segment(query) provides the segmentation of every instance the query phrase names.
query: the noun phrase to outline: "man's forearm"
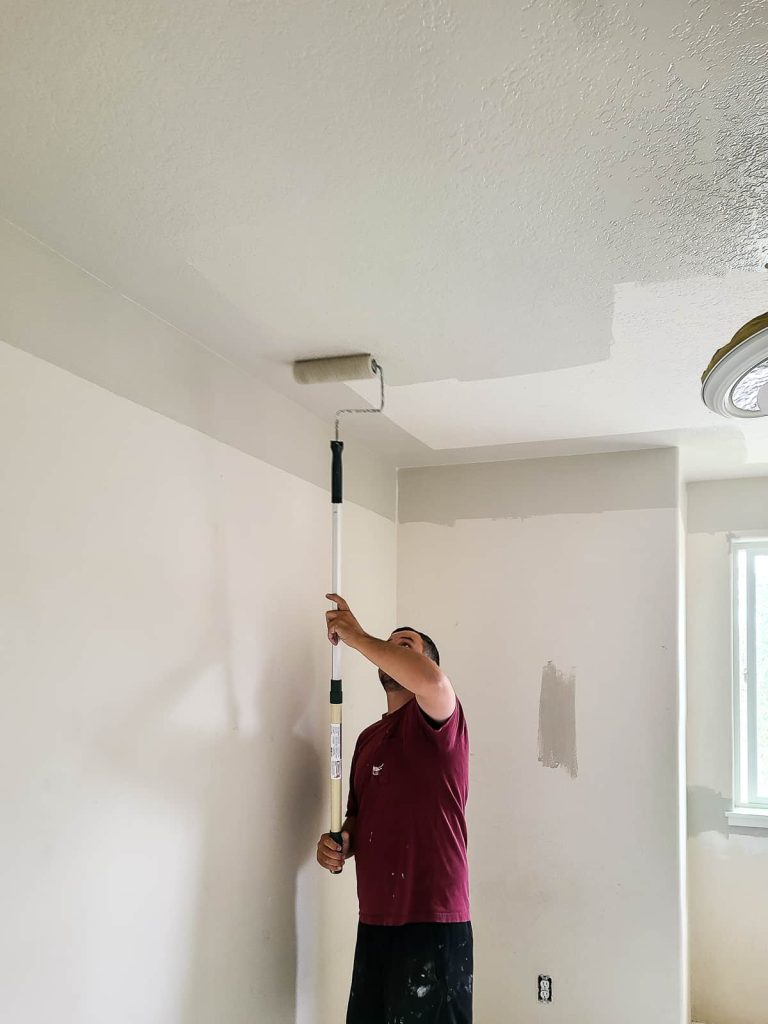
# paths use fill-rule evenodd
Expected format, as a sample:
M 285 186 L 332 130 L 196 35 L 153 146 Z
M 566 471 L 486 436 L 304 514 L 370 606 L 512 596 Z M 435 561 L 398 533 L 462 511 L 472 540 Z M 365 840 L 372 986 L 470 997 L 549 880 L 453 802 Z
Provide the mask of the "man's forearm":
M 442 686 L 449 685 L 447 678 L 438 665 L 425 656 L 404 646 L 397 645 L 366 634 L 355 643 L 355 648 L 376 666 L 411 692 L 417 695 L 427 695 Z

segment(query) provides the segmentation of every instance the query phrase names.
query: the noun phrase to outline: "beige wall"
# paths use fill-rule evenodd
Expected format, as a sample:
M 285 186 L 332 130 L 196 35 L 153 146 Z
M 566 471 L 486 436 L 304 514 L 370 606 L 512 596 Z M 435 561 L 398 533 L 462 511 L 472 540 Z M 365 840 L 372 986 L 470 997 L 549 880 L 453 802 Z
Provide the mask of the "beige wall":
M 757 1024 L 768 1017 L 768 973 L 765 969 L 765 952 L 768 947 L 768 833 L 730 829 L 725 814 L 732 801 L 732 707 L 730 533 L 768 531 L 768 479 L 756 478 L 689 484 L 688 492 L 687 585 L 688 599 L 688 838 L 692 999 L 694 1018 L 704 1024 Z
M 4 494 L 0 509 L 0 669 L 3 706 L 0 722 L 1 831 L 0 858 L 0 1019 L 17 1024 L 211 1024 L 321 1022 L 343 1019 L 356 912 L 353 872 L 334 880 L 314 865 L 315 838 L 327 825 L 327 695 L 330 659 L 322 621 L 330 569 L 328 493 L 325 489 L 7 345 L 0 345 L 0 463 Z M 345 588 L 366 627 L 383 634 L 393 626 L 395 602 L 395 526 L 391 519 L 353 503 L 346 504 Z M 371 670 L 347 658 L 347 729 L 351 736 L 380 712 L 380 688 Z
M 398 549 L 398 617 L 434 634 L 467 712 L 471 738 L 470 853 L 477 956 L 476 1001 L 478 1021 L 514 1020 L 522 1024 L 542 1019 L 535 995 L 537 974 L 552 974 L 555 998 L 545 1016 L 556 1024 L 682 1024 L 686 1016 L 680 815 L 678 617 L 680 516 L 675 453 L 668 451 L 410 471 L 400 473 L 401 522 Z M 551 660 L 563 673 L 574 672 L 578 775 L 539 764 L 537 743 L 542 669 Z

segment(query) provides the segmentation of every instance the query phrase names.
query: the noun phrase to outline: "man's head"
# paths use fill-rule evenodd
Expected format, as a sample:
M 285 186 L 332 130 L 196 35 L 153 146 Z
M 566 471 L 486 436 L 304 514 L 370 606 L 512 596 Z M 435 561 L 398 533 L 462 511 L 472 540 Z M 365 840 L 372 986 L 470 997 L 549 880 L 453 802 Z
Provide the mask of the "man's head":
M 433 640 L 427 635 L 410 627 L 398 627 L 390 636 L 388 642 L 407 647 L 429 658 L 438 665 L 440 664 L 439 652 Z M 389 692 L 398 691 L 404 689 L 398 682 L 379 669 L 379 678 L 385 690 Z

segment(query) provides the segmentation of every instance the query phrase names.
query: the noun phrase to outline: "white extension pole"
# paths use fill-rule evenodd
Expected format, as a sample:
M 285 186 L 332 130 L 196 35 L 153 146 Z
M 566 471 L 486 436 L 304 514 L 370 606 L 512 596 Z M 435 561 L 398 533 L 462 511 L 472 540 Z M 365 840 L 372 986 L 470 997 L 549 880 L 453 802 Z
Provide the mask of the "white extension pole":
M 342 704 L 341 645 L 340 640 L 332 649 L 332 664 L 330 694 L 330 771 L 331 793 L 331 819 L 330 836 L 342 846 Z M 342 512 L 342 461 L 343 441 L 331 441 L 332 461 L 332 593 L 339 594 L 341 587 L 341 534 Z
M 344 409 L 337 410 L 335 424 L 335 440 L 331 440 L 332 462 L 332 591 L 339 595 L 341 587 L 342 452 L 344 443 L 339 440 L 339 422 L 342 415 L 379 413 L 383 411 L 385 398 L 383 369 L 371 355 L 363 353 L 350 356 L 303 360 L 294 363 L 293 370 L 295 380 L 301 384 L 340 382 L 368 379 L 378 376 L 380 384 L 380 403 L 378 408 Z M 342 846 L 342 709 L 341 646 L 338 642 L 332 649 L 332 661 L 330 695 L 330 735 L 331 837 Z

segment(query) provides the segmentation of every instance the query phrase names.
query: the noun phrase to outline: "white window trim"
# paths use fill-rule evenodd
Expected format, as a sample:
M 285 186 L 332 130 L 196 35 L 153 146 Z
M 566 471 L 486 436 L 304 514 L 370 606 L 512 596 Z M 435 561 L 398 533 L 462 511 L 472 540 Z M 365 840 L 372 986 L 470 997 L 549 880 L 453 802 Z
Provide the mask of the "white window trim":
M 737 827 L 768 829 L 768 799 L 758 799 L 756 792 L 757 763 L 756 758 L 756 739 L 753 735 L 748 753 L 749 759 L 747 767 L 747 791 L 743 793 L 741 759 L 741 724 L 740 717 L 741 699 L 740 656 L 738 638 L 739 611 L 738 562 L 738 552 L 756 549 L 768 550 L 768 538 L 763 534 L 731 535 L 732 668 L 733 791 L 735 795 L 733 810 L 726 813 L 730 824 Z M 754 569 L 752 560 L 747 559 L 747 649 L 748 653 L 747 682 L 748 726 L 750 730 L 756 729 L 756 679 L 753 661 L 754 637 L 750 635 L 754 628 Z
M 726 816 L 731 827 L 759 829 L 768 832 L 768 808 L 764 809 L 760 809 L 755 807 L 736 807 L 732 810 L 726 812 Z

